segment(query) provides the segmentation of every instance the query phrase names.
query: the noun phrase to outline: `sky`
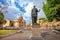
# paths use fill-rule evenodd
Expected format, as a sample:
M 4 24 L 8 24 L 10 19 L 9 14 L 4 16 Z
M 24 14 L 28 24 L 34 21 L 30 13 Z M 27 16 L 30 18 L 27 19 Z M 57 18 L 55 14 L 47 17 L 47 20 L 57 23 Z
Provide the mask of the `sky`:
M 38 17 L 43 18 L 45 18 L 46 17 L 42 9 L 43 5 L 43 2 L 46 2 L 46 0 L 0 0 L 0 7 L 1 5 L 0 10 L 1 12 L 1 8 L 4 15 L 4 19 L 15 20 L 22 14 L 23 17 L 27 24 L 30 22 L 31 22 L 31 11 L 34 5 L 35 5 L 38 10 L 40 9 L 40 12 L 38 12 Z M 2 5 L 2 3 L 3 3 L 3 4 Z M 3 8 L 3 9 L 2 10 L 2 8 Z

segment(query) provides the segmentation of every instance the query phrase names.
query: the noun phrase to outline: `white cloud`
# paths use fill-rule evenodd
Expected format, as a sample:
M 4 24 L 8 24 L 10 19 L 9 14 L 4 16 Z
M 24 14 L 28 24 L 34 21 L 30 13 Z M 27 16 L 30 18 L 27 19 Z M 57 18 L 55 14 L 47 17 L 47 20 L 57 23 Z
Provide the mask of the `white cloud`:
M 11 3 L 7 3 L 11 6 L 2 5 L 4 4 L 0 5 L 3 7 L 1 8 L 5 7 L 7 8 L 2 9 L 2 11 L 4 15 L 4 19 L 14 20 L 17 19 L 21 12 L 19 10 L 15 5 L 14 2 L 14 0 L 7 0 L 7 2 L 11 1 Z M 10 5 L 11 4 L 13 5 Z M 7 12 L 6 13 L 6 11 L 7 11 Z
M 34 5 L 31 1 L 28 5 L 28 6 L 25 7 L 26 13 L 25 12 L 23 16 L 27 23 L 29 19 L 30 22 L 31 20 L 31 11 Z
M 19 15 L 19 11 L 16 9 L 12 7 L 10 7 L 6 10 L 9 12 L 4 13 L 5 19 L 9 19 L 12 20 L 17 19 L 18 15 Z
M 14 3 L 14 0 L 11 0 L 12 3 Z
M 8 7 L 2 4 L 0 4 L 1 8 L 0 6 L 0 10 L 2 13 L 6 12 L 7 8 Z
M 38 13 L 38 17 L 42 18 L 46 18 L 45 13 L 44 15 L 43 9 L 40 9 L 40 12 Z
M 16 7 L 14 3 L 15 1 L 18 2 L 19 5 L 25 8 L 26 11 L 26 13 L 22 13 L 23 14 L 23 18 L 26 20 L 26 22 L 30 22 L 31 21 L 31 10 L 35 4 L 34 3 L 36 3 L 37 4 L 36 6 L 37 6 L 37 8 L 42 8 L 42 3 L 41 0 L 38 1 L 36 0 L 34 1 L 34 0 L 7 0 L 7 2 L 9 6 L 8 6 L 8 13 L 7 14 L 5 14 L 5 18 L 7 18 L 7 19 L 16 19 L 20 15 L 21 12 L 20 12 L 19 8 Z M 45 17 L 45 16 L 42 10 L 39 12 L 39 17 Z M 27 6 L 23 6 L 23 5 L 27 5 Z M 11 3 L 9 1 L 11 1 Z M 44 1 L 44 0 L 43 0 Z M 38 3 L 38 4 L 37 3 Z M 28 4 L 28 5 L 27 4 Z

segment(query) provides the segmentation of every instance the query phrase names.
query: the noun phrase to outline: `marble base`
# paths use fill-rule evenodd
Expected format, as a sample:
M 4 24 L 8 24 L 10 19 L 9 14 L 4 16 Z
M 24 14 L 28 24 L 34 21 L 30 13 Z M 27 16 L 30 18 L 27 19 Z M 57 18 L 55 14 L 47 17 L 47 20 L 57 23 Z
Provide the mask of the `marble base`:
M 40 40 L 41 39 L 40 36 L 40 25 L 33 25 L 32 28 L 32 35 L 31 39 L 34 40 Z
M 31 37 L 31 40 L 42 40 L 42 38 L 40 37 Z
M 39 24 L 36 24 L 32 25 L 32 28 L 40 28 L 40 25 Z

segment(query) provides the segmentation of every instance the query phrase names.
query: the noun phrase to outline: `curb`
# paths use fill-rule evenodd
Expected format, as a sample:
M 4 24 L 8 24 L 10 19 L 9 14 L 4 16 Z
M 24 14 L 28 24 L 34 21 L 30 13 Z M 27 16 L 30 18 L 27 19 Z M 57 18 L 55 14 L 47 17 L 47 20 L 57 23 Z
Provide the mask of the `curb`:
M 52 30 L 54 33 L 59 34 L 60 34 L 60 32 L 56 30 Z

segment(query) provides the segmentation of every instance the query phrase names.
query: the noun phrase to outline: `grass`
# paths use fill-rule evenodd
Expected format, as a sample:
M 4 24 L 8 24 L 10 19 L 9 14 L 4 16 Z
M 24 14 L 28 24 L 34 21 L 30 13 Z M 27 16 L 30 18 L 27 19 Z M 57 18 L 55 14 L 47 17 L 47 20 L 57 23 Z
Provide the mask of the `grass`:
M 16 30 L 0 30 L 0 36 L 1 36 L 5 35 L 10 34 L 18 31 Z

